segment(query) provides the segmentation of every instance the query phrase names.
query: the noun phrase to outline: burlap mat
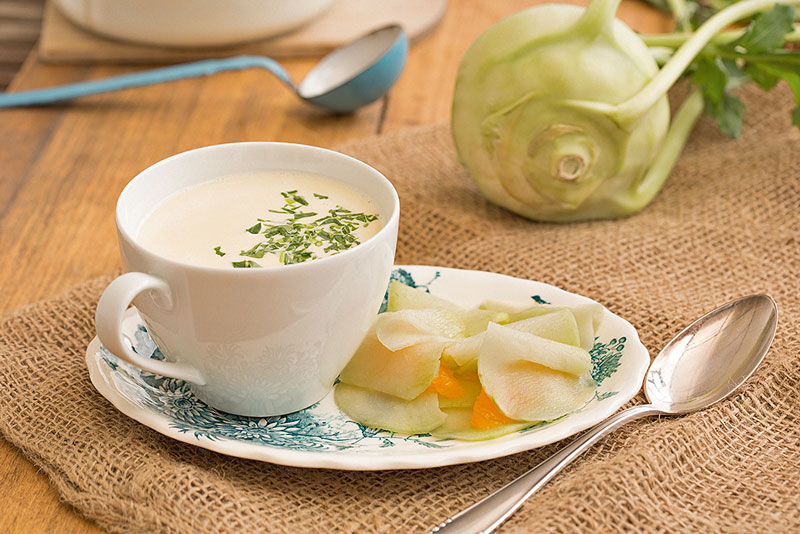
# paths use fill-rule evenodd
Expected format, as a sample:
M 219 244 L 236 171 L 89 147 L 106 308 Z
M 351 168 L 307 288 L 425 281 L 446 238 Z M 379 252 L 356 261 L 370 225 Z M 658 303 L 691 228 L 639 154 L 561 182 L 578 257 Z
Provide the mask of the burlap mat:
M 562 225 L 538 224 L 521 219 L 487 203 L 457 164 L 446 124 L 436 125 L 347 145 L 343 150 L 376 166 L 395 182 L 403 204 L 397 263 L 428 264 L 494 271 L 543 281 L 592 297 L 631 321 L 652 353 L 691 320 L 729 299 L 756 292 L 770 293 L 780 305 L 779 331 L 763 366 L 737 395 L 703 412 L 681 417 L 635 422 L 605 440 L 532 499 L 501 530 L 507 532 L 800 532 L 800 298 L 797 291 L 800 272 L 800 134 L 789 126 L 790 93 L 784 89 L 766 96 L 754 89 L 745 93 L 749 109 L 742 139 L 731 140 L 718 135 L 708 119 L 702 119 L 666 188 L 647 210 L 624 220 Z M 89 282 L 60 297 L 26 308 L 6 318 L 0 328 L 0 430 L 48 475 L 67 503 L 112 532 L 420 532 L 527 470 L 556 449 L 552 446 L 492 461 L 429 470 L 360 473 L 290 468 L 228 457 L 168 439 L 120 414 L 92 388 L 83 360 L 85 347 L 93 335 L 93 309 L 107 278 Z

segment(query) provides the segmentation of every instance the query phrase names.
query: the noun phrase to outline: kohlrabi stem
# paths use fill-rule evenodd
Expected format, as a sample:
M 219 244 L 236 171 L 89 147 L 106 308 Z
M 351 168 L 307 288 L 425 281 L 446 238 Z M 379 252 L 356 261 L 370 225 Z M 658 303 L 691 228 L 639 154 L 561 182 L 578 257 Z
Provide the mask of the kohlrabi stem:
M 743 0 L 724 9 L 710 18 L 691 35 L 657 74 L 636 94 L 631 98 L 615 107 L 610 115 L 620 124 L 630 124 L 647 112 L 670 88 L 707 44 L 712 40 L 715 35 L 732 23 L 778 4 L 795 5 L 800 4 L 800 0 Z
M 596 35 L 603 31 L 610 30 L 615 18 L 621 0 L 592 0 L 579 20 L 573 33 L 576 35 Z
M 684 44 L 693 34 L 692 32 L 674 32 L 676 33 L 653 34 L 639 34 L 639 36 L 648 47 L 654 47 L 677 48 Z M 740 37 L 745 32 L 745 28 L 720 32 L 711 39 L 710 44 L 726 44 Z M 785 36 L 785 42 L 795 42 L 800 41 L 800 24 L 795 23 L 793 31 Z
M 648 49 L 652 58 L 656 61 L 657 65 L 660 67 L 667 63 L 674 53 L 674 49 L 667 47 L 649 47 Z
M 639 35 L 648 47 L 652 57 L 660 67 L 664 65 L 671 59 L 675 52 L 692 34 L 687 32 L 680 32 L 676 33 L 658 34 Z M 745 28 L 721 32 L 712 39 L 710 43 L 699 52 L 697 56 L 725 56 L 720 51 L 717 45 L 724 45 L 737 39 L 745 32 Z M 795 24 L 793 32 L 786 34 L 784 42 L 800 42 L 800 24 Z M 737 58 L 743 58 L 740 53 Z
M 666 0 L 672 14 L 676 21 L 678 31 L 691 31 L 692 28 L 690 18 L 688 6 L 686 0 Z
M 660 190 L 673 168 L 683 148 L 686 143 L 695 123 L 702 113 L 704 108 L 704 98 L 700 89 L 695 88 L 684 101 L 675 113 L 661 149 L 652 163 L 642 181 L 638 186 L 634 198 L 642 202 L 642 207 L 648 204 Z

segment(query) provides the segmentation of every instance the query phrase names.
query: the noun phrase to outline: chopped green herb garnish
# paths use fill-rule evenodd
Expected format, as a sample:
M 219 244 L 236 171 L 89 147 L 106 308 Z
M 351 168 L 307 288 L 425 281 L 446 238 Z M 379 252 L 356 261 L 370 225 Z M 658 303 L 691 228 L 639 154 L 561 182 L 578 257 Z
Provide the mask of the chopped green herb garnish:
M 280 222 L 272 222 L 267 219 L 258 219 L 258 223 L 245 230 L 251 234 L 262 234 L 262 241 L 247 250 L 242 250 L 239 255 L 254 258 L 262 258 L 267 254 L 277 254 L 280 262 L 285 265 L 304 262 L 318 257 L 310 247 L 319 247 L 326 253 L 343 251 L 361 244 L 353 232 L 359 228 L 364 228 L 379 217 L 373 214 L 355 213 L 338 205 L 320 217 L 317 212 L 299 211 L 304 206 L 308 206 L 307 200 L 295 190 L 281 192 L 285 205 L 279 209 L 269 209 L 269 213 L 276 213 L 289 216 L 287 220 Z M 233 263 L 234 267 L 258 267 L 259 265 L 249 259 Z M 327 200 L 327 196 L 313 193 L 314 197 Z
M 221 256 L 219 257 L 225 256 L 226 253 L 221 251 L 221 246 L 218 246 L 214 248 L 216 255 Z
M 305 212 L 303 213 L 299 213 L 295 214 L 295 219 L 299 219 L 314 216 L 318 215 L 317 214 L 316 212 Z
M 235 268 L 254 268 L 261 267 L 259 264 L 253 261 L 249 260 L 242 260 L 244 261 L 232 262 L 232 266 Z

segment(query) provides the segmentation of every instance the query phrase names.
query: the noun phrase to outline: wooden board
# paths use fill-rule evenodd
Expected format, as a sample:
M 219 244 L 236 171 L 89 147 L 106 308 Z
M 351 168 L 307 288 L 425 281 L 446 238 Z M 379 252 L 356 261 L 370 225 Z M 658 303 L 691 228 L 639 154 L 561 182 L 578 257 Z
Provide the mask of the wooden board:
M 325 14 L 305 27 L 286 35 L 242 45 L 214 48 L 186 49 L 150 46 L 115 40 L 94 34 L 75 25 L 62 15 L 52 2 L 48 2 L 44 16 L 38 53 L 39 60 L 50 63 L 96 63 L 153 64 L 246 54 L 271 56 L 278 58 L 321 55 L 374 29 L 393 23 L 402 25 L 412 40 L 425 34 L 439 22 L 446 10 L 447 0 L 382 0 L 378 2 L 370 0 L 337 0 Z
M 38 39 L 40 31 L 44 4 L 44 0 L 0 0 L 0 90 L 4 90 L 12 79 Z

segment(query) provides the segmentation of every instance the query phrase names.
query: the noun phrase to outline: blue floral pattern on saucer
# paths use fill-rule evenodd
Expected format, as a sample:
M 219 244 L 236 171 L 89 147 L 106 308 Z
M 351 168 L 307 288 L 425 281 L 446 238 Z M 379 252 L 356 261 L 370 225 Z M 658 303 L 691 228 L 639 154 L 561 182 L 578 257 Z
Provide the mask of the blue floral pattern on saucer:
M 438 450 L 445 454 L 450 449 L 465 447 L 479 447 L 495 441 L 507 441 L 533 435 L 559 425 L 596 404 L 615 403 L 605 411 L 613 411 L 624 402 L 607 400 L 618 395 L 618 387 L 607 388 L 603 384 L 618 373 L 625 361 L 627 337 L 619 334 L 606 341 L 597 340 L 591 352 L 593 364 L 593 377 L 598 384 L 596 395 L 582 410 L 554 421 L 540 424 L 508 436 L 487 442 L 462 442 L 455 440 L 434 438 L 428 435 L 406 436 L 367 427 L 350 419 L 337 408 L 331 395 L 306 409 L 286 415 L 260 418 L 233 415 L 211 408 L 195 396 L 186 382 L 142 371 L 118 359 L 95 341 L 86 354 L 94 386 L 123 412 L 171 437 L 223 452 L 260 459 L 270 459 L 270 450 L 327 455 L 352 452 L 373 456 L 372 465 L 363 466 L 357 461 L 350 467 L 342 467 L 338 462 L 331 467 L 375 469 L 398 467 L 390 461 L 381 463 L 380 457 L 393 449 L 402 457 Z M 475 272 L 421 267 L 395 268 L 392 279 L 456 300 L 444 285 L 449 278 L 457 278 L 460 272 Z M 164 358 L 134 310 L 129 310 L 129 316 L 124 327 L 136 353 L 155 359 Z M 253 446 L 259 454 L 244 454 L 228 450 L 231 444 Z M 325 462 L 289 461 L 278 461 L 292 465 L 327 466 Z M 530 298 L 541 303 L 554 300 L 551 295 L 529 294 Z M 445 465 L 459 461 L 437 460 L 434 465 Z M 430 467 L 423 462 L 408 467 Z M 489 453 L 486 458 L 497 456 Z
M 422 440 L 421 436 L 398 436 L 393 433 L 370 428 L 351 420 L 341 413 L 330 413 L 317 403 L 303 410 L 285 415 L 259 418 L 234 415 L 219 411 L 209 406 L 195 396 L 186 382 L 173 378 L 165 377 L 140 370 L 121 361 L 101 346 L 102 361 L 130 385 L 137 386 L 128 395 L 129 399 L 168 418 L 172 428 L 179 432 L 214 441 L 221 440 L 238 440 L 273 447 L 305 451 L 323 451 L 359 448 L 374 446 L 364 440 L 379 439 L 381 447 L 394 446 L 396 442 L 417 443 L 426 447 L 441 447 L 446 445 Z M 134 351 L 156 359 L 164 359 L 147 332 L 143 324 L 136 326 Z

